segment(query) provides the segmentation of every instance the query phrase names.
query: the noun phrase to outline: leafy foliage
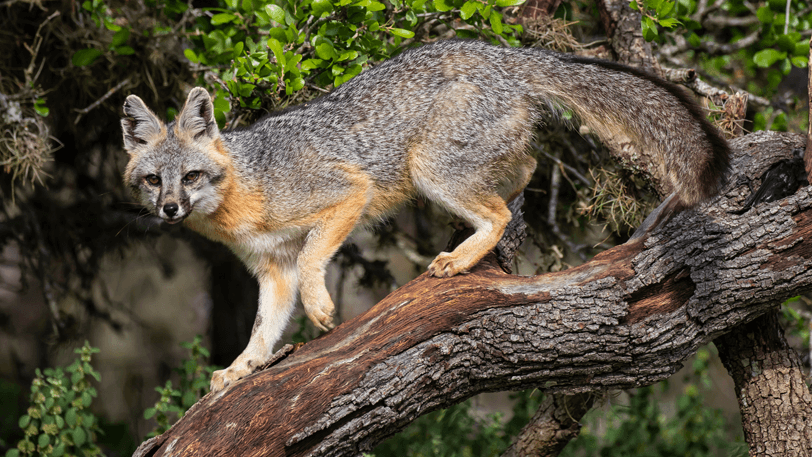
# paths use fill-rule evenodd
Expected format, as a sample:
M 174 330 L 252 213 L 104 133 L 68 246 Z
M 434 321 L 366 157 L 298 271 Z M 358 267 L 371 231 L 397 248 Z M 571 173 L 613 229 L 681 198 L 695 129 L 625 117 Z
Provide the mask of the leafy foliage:
M 18 443 L 16 448 L 6 452 L 6 457 L 41 455 L 59 457 L 64 455 L 87 456 L 100 455 L 101 451 L 96 444 L 96 436 L 100 431 L 98 420 L 89 410 L 93 397 L 97 396 L 96 389 L 90 385 L 89 376 L 100 381 L 100 375 L 90 365 L 92 354 L 100 352 L 86 341 L 83 347 L 74 351 L 81 356 L 66 368 L 36 370 L 36 377 L 32 382 L 29 407 L 26 413 L 19 418 L 18 425 L 25 433 L 25 438 Z
M 361 72 L 367 65 L 392 57 L 431 32 L 432 27 L 451 29 L 457 37 L 502 40 L 514 45 L 520 44 L 516 34 L 522 31 L 521 25 L 505 23 L 501 8 L 521 4 L 525 0 L 389 0 L 385 3 L 375 0 L 226 0 L 215 8 L 208 8 L 188 23 L 189 3 L 179 0 L 146 0 L 147 6 L 160 8 L 165 17 L 145 33 L 156 36 L 175 32 L 178 26 L 186 27 L 188 42 L 182 53 L 193 65 L 205 70 L 200 82 L 206 84 L 216 81 L 216 87 L 227 92 L 218 93 L 215 100 L 215 116 L 222 127 L 226 121 L 225 114 L 234 107 L 251 110 L 285 105 L 302 99 L 292 96 L 310 86 L 315 89 L 331 86 L 337 87 Z M 128 43 L 132 32 L 102 0 L 87 0 L 82 4 L 97 24 L 113 32 L 108 48 L 119 55 L 130 55 L 135 51 Z M 78 50 L 73 56 L 74 66 L 92 65 L 104 51 L 96 47 Z
M 513 415 L 510 421 L 505 422 L 499 413 L 483 415 L 476 412 L 472 401 L 468 400 L 443 410 L 432 412 L 417 419 L 408 428 L 379 445 L 374 452 L 374 457 L 428 456 L 445 457 L 488 457 L 501 455 L 515 437 L 533 416 L 543 397 L 536 389 L 511 394 L 511 399 L 514 400 Z
M 666 0 L 631 1 L 631 6 L 642 13 L 641 26 L 646 40 L 659 42 L 672 62 L 684 59 L 686 68 L 691 65 L 688 61 L 698 63 L 714 77 L 724 80 L 729 84 L 741 84 L 750 93 L 769 98 L 777 96 L 778 87 L 793 67 L 807 68 L 809 52 L 809 37 L 804 32 L 812 28 L 812 4 L 807 1 L 768 1 L 754 5 L 742 0 L 727 0 L 710 4 L 694 0 L 672 1 Z M 771 129 L 776 130 L 788 130 L 786 112 L 776 112 L 775 107 L 763 107 L 767 110 L 756 113 L 753 130 Z M 657 28 L 670 29 L 668 33 L 663 33 Z
M 723 453 L 730 456 L 747 456 L 748 452 L 746 444 L 739 439 L 733 442 L 725 434 L 726 424 L 720 410 L 706 407 L 703 403 L 703 391 L 708 392 L 712 387 L 708 373 L 709 361 L 716 348 L 709 346 L 699 350 L 693 361 L 691 376 L 687 378 L 681 394 L 676 400 L 676 413 L 670 418 L 663 413 L 656 394 L 667 390 L 670 382 L 664 381 L 657 385 L 639 388 L 630 392 L 628 406 L 613 405 L 608 412 L 609 427 L 603 436 L 596 436 L 592 427 L 586 426 L 577 438 L 564 449 L 562 456 L 590 455 L 610 457 L 628 456 L 679 457 L 685 456 L 710 457 Z M 599 411 L 592 411 L 587 414 L 585 422 L 595 425 Z
M 192 342 L 180 343 L 183 347 L 189 350 L 190 358 L 183 361 L 179 367 L 175 369 L 180 378 L 178 388 L 174 388 L 172 381 L 168 379 L 164 387 L 156 387 L 155 390 L 160 394 L 160 398 L 152 408 L 148 408 L 144 413 L 144 419 L 156 418 L 157 426 L 147 437 L 152 437 L 163 433 L 176 421 L 184 415 L 186 411 L 208 392 L 212 373 L 218 368 L 208 365 L 209 351 L 202 344 L 202 337 L 197 335 Z M 170 415 L 175 415 L 175 420 L 170 422 Z

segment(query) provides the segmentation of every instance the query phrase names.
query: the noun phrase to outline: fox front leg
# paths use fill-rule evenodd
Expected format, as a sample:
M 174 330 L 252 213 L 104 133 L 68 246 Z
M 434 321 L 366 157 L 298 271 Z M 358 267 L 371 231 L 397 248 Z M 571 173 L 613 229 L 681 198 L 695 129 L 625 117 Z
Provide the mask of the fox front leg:
M 248 345 L 245 349 L 228 368 L 214 372 L 211 381 L 211 391 L 218 391 L 253 372 L 257 368 L 269 360 L 273 353 L 273 346 L 280 338 L 289 320 L 295 305 L 297 286 L 297 275 L 296 268 L 292 265 L 285 266 L 277 264 L 269 259 L 262 259 L 262 264 L 258 276 L 260 288 L 259 295 L 259 306 Z
M 301 285 L 301 297 L 304 309 L 307 315 L 317 328 L 323 331 L 328 331 L 334 327 L 333 317 L 335 313 L 334 305 L 325 286 L 325 269 L 327 264 L 358 222 L 368 201 L 367 186 L 356 186 L 348 194 L 346 199 L 338 204 L 321 212 L 318 222 L 307 235 L 304 247 L 300 253 L 297 261 L 300 273 Z

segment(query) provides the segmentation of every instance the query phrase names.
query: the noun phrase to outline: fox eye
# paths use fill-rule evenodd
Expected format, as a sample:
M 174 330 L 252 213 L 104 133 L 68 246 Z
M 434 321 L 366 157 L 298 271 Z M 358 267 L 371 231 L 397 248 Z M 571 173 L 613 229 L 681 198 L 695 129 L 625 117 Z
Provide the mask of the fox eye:
M 148 184 L 153 186 L 157 186 L 161 184 L 161 180 L 159 176 L 152 174 L 145 176 L 145 180 Z
M 197 171 L 191 171 L 186 174 L 183 179 L 186 184 L 190 184 L 195 182 L 200 176 L 201 172 Z

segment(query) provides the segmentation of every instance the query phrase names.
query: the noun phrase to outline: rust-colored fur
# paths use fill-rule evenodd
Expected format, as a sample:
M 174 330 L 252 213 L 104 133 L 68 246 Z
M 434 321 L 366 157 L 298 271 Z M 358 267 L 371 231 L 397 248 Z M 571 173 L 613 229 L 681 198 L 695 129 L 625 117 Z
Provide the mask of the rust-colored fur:
M 471 224 L 476 232 L 453 251 L 440 253 L 428 268 L 431 276 L 444 277 L 466 272 L 497 244 L 511 215 L 506 206 L 529 182 L 537 162 L 526 153 L 541 112 L 565 106 L 604 140 L 629 141 L 661 163 L 661 176 L 669 176 L 680 201 L 688 207 L 714 195 L 728 166 L 727 144 L 705 120 L 702 112 L 680 89 L 651 75 L 612 63 L 585 59 L 534 49 L 501 48 L 474 41 L 452 41 L 417 47 L 361 73 L 326 96 L 264 118 L 249 128 L 227 132 L 217 130 L 210 97 L 202 88 L 193 89 L 174 124 L 165 125 L 135 96 L 127 97 L 122 122 L 125 148 L 131 156 L 124 178 L 140 201 L 168 223 L 184 222 L 188 227 L 229 246 L 260 281 L 260 301 L 255 328 L 247 348 L 228 369 L 215 372 L 211 387 L 216 391 L 244 376 L 270 357 L 272 346 L 279 340 L 299 292 L 307 315 L 322 331 L 331 328 L 334 308 L 324 283 L 325 266 L 355 226 L 382 219 L 418 193 Z

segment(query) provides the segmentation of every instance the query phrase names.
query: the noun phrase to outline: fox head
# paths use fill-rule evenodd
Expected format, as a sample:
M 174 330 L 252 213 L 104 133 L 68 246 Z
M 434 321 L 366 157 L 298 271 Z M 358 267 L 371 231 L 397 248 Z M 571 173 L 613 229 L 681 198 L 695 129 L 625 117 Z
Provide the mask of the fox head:
M 131 157 L 124 175 L 125 182 L 132 190 L 134 195 L 143 205 L 165 221 L 172 224 L 180 222 L 194 212 L 209 214 L 215 211 L 221 202 L 221 187 L 225 178 L 228 159 L 223 149 L 219 131 L 213 115 L 213 106 L 209 95 L 203 88 L 195 88 L 190 93 L 176 120 L 166 125 L 135 95 L 128 96 L 123 107 L 125 117 L 121 119 L 125 149 Z

